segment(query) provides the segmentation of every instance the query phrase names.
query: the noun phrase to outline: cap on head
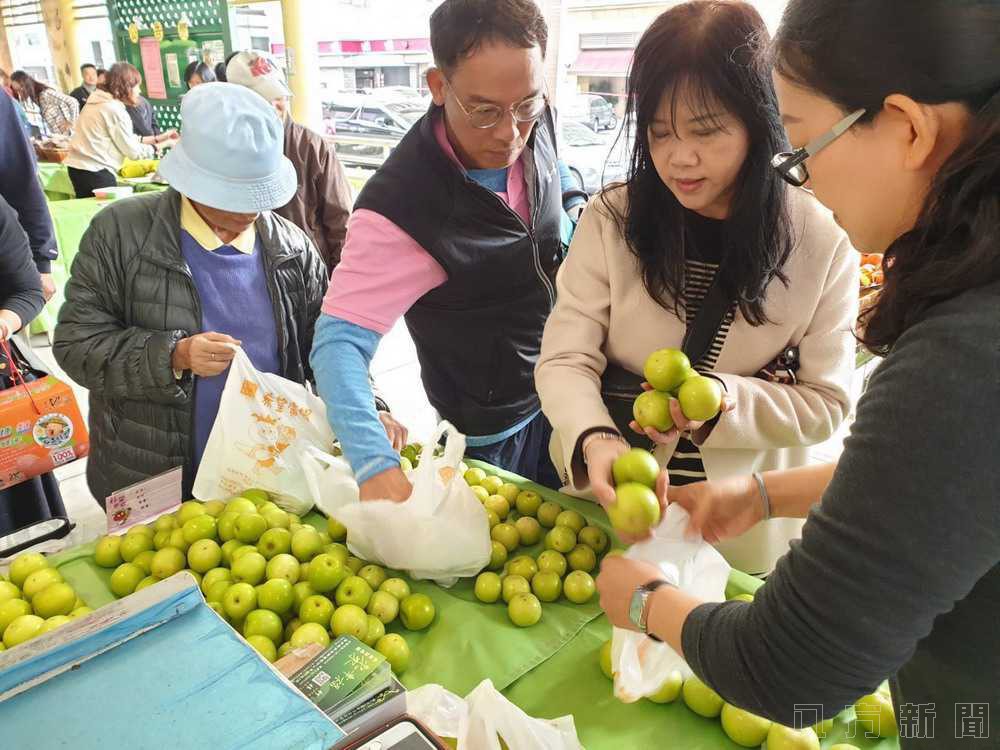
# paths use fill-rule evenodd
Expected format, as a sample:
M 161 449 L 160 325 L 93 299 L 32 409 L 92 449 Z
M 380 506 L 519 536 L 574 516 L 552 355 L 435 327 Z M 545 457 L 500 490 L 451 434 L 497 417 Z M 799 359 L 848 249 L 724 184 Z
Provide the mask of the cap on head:
M 292 95 L 281 69 L 272 59 L 261 53 L 253 51 L 241 51 L 232 56 L 226 67 L 226 80 L 230 83 L 240 85 L 250 89 L 269 102 Z

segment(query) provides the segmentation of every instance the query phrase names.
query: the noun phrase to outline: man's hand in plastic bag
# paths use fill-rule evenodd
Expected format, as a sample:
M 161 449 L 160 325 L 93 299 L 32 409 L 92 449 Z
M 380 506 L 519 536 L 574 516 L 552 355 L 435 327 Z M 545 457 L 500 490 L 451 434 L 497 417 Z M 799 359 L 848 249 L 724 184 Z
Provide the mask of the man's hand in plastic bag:
M 360 500 L 392 500 L 396 502 L 402 502 L 409 498 L 412 492 L 412 485 L 400 468 L 393 468 L 380 473 L 360 485 Z M 403 424 L 399 422 L 388 412 L 379 412 L 378 416 L 394 451 L 400 451 L 405 447 L 408 436 L 408 430 Z
M 386 432 L 386 434 L 394 450 L 398 452 L 404 448 L 407 442 L 408 434 L 407 428 L 393 417 L 391 413 L 386 411 L 380 411 L 378 416 Z
M 401 468 L 392 468 L 378 474 L 359 485 L 359 497 L 361 501 L 378 500 L 391 500 L 395 502 L 403 502 L 409 498 L 412 493 L 413 486 Z
M 612 439 L 600 438 L 586 444 L 584 458 L 592 491 L 599 504 L 606 510 L 617 501 L 612 473 L 612 467 L 616 459 L 629 450 L 629 445 L 622 439 Z M 667 505 L 667 494 L 669 483 L 667 472 L 663 469 L 657 479 L 656 494 L 660 505 L 661 517 L 665 514 Z M 652 528 L 648 534 L 638 537 L 632 537 L 618 533 L 619 539 L 629 545 L 651 538 Z

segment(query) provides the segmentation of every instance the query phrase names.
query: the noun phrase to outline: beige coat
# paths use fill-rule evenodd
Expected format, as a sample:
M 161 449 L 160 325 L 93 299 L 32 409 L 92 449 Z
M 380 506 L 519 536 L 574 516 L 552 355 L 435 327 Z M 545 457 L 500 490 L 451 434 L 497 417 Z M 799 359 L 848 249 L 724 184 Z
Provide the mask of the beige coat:
M 134 134 L 132 122 L 124 104 L 102 89 L 97 89 L 91 94 L 81 114 L 69 146 L 69 154 L 64 164 L 81 170 L 96 172 L 106 169 L 116 174 L 127 159 L 139 160 L 153 158 L 155 151 L 153 146 L 143 144 L 139 136 Z
M 790 188 L 789 205 L 796 245 L 784 269 L 790 281 L 787 288 L 777 280 L 769 286 L 765 310 L 770 323 L 755 328 L 737 313 L 714 371 L 723 380 L 736 409 L 722 417 L 701 447 L 707 477 L 715 479 L 808 463 L 807 447 L 830 438 L 849 413 L 855 346 L 852 330 L 858 307 L 857 254 L 831 216 L 807 191 Z M 585 495 L 589 482 L 580 457 L 572 455 L 582 433 L 594 427 L 614 427 L 600 393 L 601 377 L 609 361 L 640 374 L 647 356 L 656 349 L 681 346 L 686 327 L 675 314 L 656 303 L 645 290 L 637 262 L 598 197 L 586 208 L 557 281 L 557 304 L 546 325 L 535 379 L 544 412 L 553 426 L 552 457 L 558 470 L 570 466 L 568 491 Z M 752 573 L 768 572 L 801 528 L 801 521 L 782 519 L 766 522 L 720 547 L 734 566 Z M 800 347 L 799 383 L 791 387 L 752 377 L 788 346 Z M 672 445 L 656 451 L 663 464 L 673 453 Z M 625 188 L 615 188 L 611 200 L 625 201 Z

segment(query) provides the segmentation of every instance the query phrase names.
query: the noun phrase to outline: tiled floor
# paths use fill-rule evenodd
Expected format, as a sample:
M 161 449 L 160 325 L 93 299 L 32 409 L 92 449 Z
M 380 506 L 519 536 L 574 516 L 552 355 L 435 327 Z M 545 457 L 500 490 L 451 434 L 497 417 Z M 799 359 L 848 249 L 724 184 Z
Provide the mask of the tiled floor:
M 377 387 L 393 408 L 395 416 L 410 429 L 412 439 L 421 441 L 431 434 L 436 422 L 435 412 L 428 402 L 420 383 L 419 370 L 415 349 L 404 324 L 400 322 L 384 339 L 375 358 L 372 368 Z M 77 527 L 68 541 L 72 544 L 91 540 L 102 533 L 106 523 L 104 513 L 94 500 L 87 487 L 85 476 L 86 463 L 85 459 L 56 470 L 67 509 Z M 849 431 L 849 419 L 832 439 L 814 448 L 812 454 L 815 461 L 831 461 L 839 457 L 844 439 Z M 53 373 L 71 383 L 56 365 L 47 341 L 42 337 L 36 337 L 34 342 L 37 354 L 52 368 Z M 86 391 L 74 385 L 81 406 L 85 411 L 87 407 Z M 860 396 L 863 374 L 859 371 L 855 384 L 855 396 Z

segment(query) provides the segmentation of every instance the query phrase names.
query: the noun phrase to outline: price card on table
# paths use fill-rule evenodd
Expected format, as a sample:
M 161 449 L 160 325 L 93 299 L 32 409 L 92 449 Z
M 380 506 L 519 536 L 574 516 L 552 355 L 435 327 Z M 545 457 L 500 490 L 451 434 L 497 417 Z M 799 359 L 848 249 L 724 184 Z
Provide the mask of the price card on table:
M 119 534 L 133 526 L 154 519 L 179 507 L 181 500 L 183 470 L 181 466 L 168 471 L 114 493 L 106 499 L 106 506 L 108 529 L 108 534 Z

